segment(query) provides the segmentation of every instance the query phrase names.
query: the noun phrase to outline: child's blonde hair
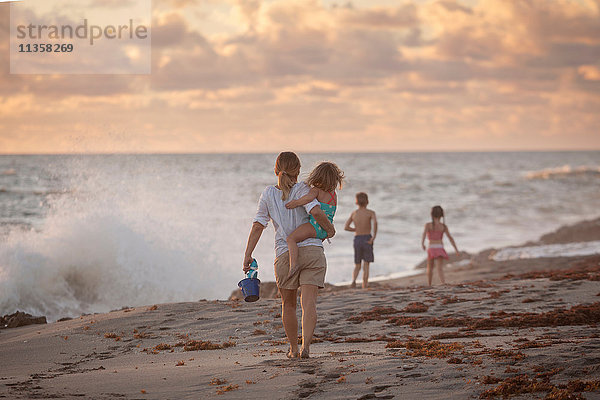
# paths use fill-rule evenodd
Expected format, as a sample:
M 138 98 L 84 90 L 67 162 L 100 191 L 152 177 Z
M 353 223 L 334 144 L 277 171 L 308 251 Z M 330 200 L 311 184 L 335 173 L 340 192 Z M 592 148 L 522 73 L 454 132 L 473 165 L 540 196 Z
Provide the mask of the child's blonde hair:
M 310 186 L 329 192 L 335 191 L 337 187 L 342 188 L 344 179 L 344 173 L 335 163 L 329 162 L 322 162 L 313 169 L 306 182 Z
M 298 156 L 292 152 L 281 152 L 277 158 L 275 165 L 275 172 L 278 177 L 278 186 L 282 193 L 282 200 L 287 200 L 291 189 L 297 181 L 297 178 L 299 174 L 301 165 Z

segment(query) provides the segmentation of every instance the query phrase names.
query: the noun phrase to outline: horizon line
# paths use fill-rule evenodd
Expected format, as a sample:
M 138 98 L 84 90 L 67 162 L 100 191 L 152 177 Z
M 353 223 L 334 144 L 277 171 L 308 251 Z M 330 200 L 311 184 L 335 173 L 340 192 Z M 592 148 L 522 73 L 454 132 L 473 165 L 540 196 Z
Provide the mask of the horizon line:
M 416 150 L 376 151 L 311 151 L 286 149 L 270 152 L 250 152 L 246 151 L 216 152 L 136 152 L 130 152 L 126 151 L 120 152 L 54 152 L 24 153 L 6 153 L 0 152 L 0 156 L 59 156 L 76 155 L 81 156 L 112 155 L 233 155 L 237 154 L 242 155 L 257 155 L 276 154 L 282 151 L 292 151 L 297 153 L 312 154 L 381 154 L 436 153 L 548 153 L 571 152 L 600 152 L 600 148 L 594 148 L 592 149 L 511 149 L 491 150 L 487 149 L 475 150 Z

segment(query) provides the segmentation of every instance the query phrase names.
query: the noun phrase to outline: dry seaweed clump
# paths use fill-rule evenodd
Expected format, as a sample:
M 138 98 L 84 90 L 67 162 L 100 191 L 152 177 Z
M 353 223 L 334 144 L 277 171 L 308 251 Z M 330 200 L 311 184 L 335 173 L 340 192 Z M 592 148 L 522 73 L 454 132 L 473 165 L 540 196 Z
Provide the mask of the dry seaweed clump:
M 160 351 L 171 350 L 171 345 L 165 343 L 161 343 L 153 347 L 153 350 Z
M 216 343 L 213 343 L 209 341 L 189 340 L 183 344 L 184 351 L 191 351 L 210 350 L 214 350 L 223 349 L 236 346 L 236 343 L 231 341 L 220 344 Z M 177 344 L 180 345 L 181 342 Z
M 408 355 L 415 357 L 421 356 L 435 358 L 447 358 L 455 352 L 463 349 L 464 345 L 456 342 L 450 343 L 442 343 L 438 341 L 429 341 L 418 339 L 411 339 L 406 342 L 399 341 L 389 342 L 386 346 L 386 348 L 406 348 Z
M 509 314 L 502 312 L 490 314 L 490 317 L 494 317 L 499 320 L 500 326 L 511 327 L 531 327 L 554 326 L 581 325 L 585 325 L 600 322 L 600 302 L 587 305 L 578 305 L 574 306 L 570 309 L 557 309 L 547 312 L 538 314 L 532 313 L 519 313 Z M 486 326 L 483 320 L 480 325 Z
M 600 387 L 600 380 L 588 381 L 574 380 L 568 382 L 565 389 L 570 391 L 581 392 L 585 391 L 586 392 L 597 391 Z
M 543 399 L 548 400 L 587 400 L 582 395 L 572 392 L 566 389 L 561 389 L 555 388 Z
M 488 318 L 459 317 L 460 318 L 446 317 L 423 317 L 393 316 L 388 318 L 388 323 L 399 325 L 407 325 L 414 329 L 415 328 L 427 327 L 431 326 L 438 327 L 465 327 L 470 330 L 483 329 L 494 329 L 500 327 L 508 327 L 521 328 L 555 326 L 582 325 L 591 325 L 600 322 L 600 302 L 584 305 L 576 305 L 569 309 L 557 309 L 547 312 L 537 314 L 535 313 L 507 313 L 503 311 L 492 312 Z
M 425 312 L 430 308 L 426 305 L 420 302 L 410 302 L 402 311 L 406 313 L 420 313 Z
M 445 305 L 468 301 L 465 299 L 459 298 L 456 296 L 452 296 L 450 297 L 446 297 L 442 300 L 442 304 Z
M 539 381 L 536 379 L 531 379 L 525 375 L 519 375 L 517 376 L 507 378 L 494 388 L 484 391 L 480 396 L 481 399 L 488 399 L 500 396 L 504 398 L 528 393 L 545 392 L 549 392 L 555 387 L 547 382 Z
M 552 271 L 535 271 L 517 275 L 516 278 L 523 279 L 532 279 L 547 278 L 552 281 L 567 280 L 581 280 L 600 281 L 600 256 L 596 256 L 575 264 L 572 268 Z M 513 275 L 507 275 L 504 279 L 511 279 L 516 277 Z
M 229 385 L 220 387 L 217 388 L 216 393 L 219 395 L 225 394 L 227 392 L 233 391 L 239 389 L 239 385 L 235 384 L 231 384 L 233 385 Z
M 551 346 L 552 344 L 551 342 L 531 341 L 527 339 L 526 339 L 522 341 L 516 346 L 516 347 L 520 349 L 533 348 L 542 348 Z
M 561 400 L 584 399 L 586 398 L 576 393 L 581 392 L 586 392 L 597 391 L 600 387 L 600 380 L 586 381 L 576 380 L 570 381 L 565 385 L 555 385 L 551 383 L 547 377 L 540 380 L 534 378 L 530 378 L 526 375 L 519 375 L 507 378 L 501 381 L 497 387 L 484 391 L 480 396 L 481 399 L 488 399 L 502 396 L 503 398 L 507 398 L 529 393 L 544 392 L 549 392 L 544 399 L 549 400 Z
M 177 344 L 172 345 L 165 343 L 160 343 L 152 348 L 151 350 L 145 349 L 143 351 L 151 353 L 156 354 L 161 351 L 171 350 L 172 353 L 175 347 L 183 347 L 184 352 L 185 351 L 214 350 L 223 349 L 236 346 L 236 343 L 231 341 L 222 343 L 222 344 L 210 342 L 210 341 L 188 340 L 175 343 Z
M 430 339 L 434 340 L 445 339 L 466 338 L 470 338 L 480 336 L 482 336 L 473 331 L 466 331 L 462 332 L 460 331 L 456 331 L 454 332 L 442 332 L 442 333 L 431 336 Z
M 540 379 L 548 380 L 553 376 L 559 373 L 565 369 L 561 367 L 550 369 L 552 370 L 546 370 L 542 367 L 541 366 L 537 366 L 533 368 L 536 373 L 536 377 Z
M 487 375 L 482 378 L 481 379 L 481 383 L 484 384 L 488 385 L 489 384 L 495 384 L 501 381 L 501 379 L 497 377 Z

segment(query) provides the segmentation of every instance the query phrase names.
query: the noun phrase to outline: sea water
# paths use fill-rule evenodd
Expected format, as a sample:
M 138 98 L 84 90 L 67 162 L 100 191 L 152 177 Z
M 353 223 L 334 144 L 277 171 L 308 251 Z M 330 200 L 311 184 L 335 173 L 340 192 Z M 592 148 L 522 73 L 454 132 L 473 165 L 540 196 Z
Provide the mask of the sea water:
M 273 171 L 276 154 L 228 154 L 224 155 L 102 155 L 0 156 L 0 314 L 22 311 L 57 318 L 152 303 L 227 298 L 243 275 L 241 268 L 244 250 L 260 192 L 277 181 Z M 475 252 L 485 248 L 515 245 L 533 239 L 562 225 L 597 216 L 600 193 L 600 152 L 510 152 L 496 153 L 301 154 L 303 178 L 319 160 L 335 161 L 345 172 L 347 180 L 340 194 L 335 222 L 338 235 L 324 246 L 328 261 L 327 282 L 335 283 L 349 280 L 353 265 L 352 233 L 343 231 L 344 223 L 354 208 L 354 195 L 361 190 L 369 194 L 369 207 L 376 211 L 379 228 L 375 246 L 375 262 L 370 270 L 373 277 L 400 274 L 413 269 L 426 255 L 421 248 L 421 235 L 432 206 L 438 204 L 445 208 L 446 221 L 460 249 Z M 261 281 L 273 280 L 274 236 L 271 225 L 264 233 L 253 256 L 259 261 Z

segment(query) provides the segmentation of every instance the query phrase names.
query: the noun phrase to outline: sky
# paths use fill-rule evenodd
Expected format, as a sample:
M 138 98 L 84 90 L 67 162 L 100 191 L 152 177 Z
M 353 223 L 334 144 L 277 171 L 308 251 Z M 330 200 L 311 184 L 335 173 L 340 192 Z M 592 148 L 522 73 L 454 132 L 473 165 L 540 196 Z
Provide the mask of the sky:
M 600 0 L 353 0 L 153 0 L 151 75 L 18 75 L 9 73 L 9 5 L 0 3 L 0 153 L 120 153 L 277 152 L 283 150 L 310 152 L 568 150 L 600 149 Z M 83 0 L 97 7 L 114 5 L 114 0 Z

